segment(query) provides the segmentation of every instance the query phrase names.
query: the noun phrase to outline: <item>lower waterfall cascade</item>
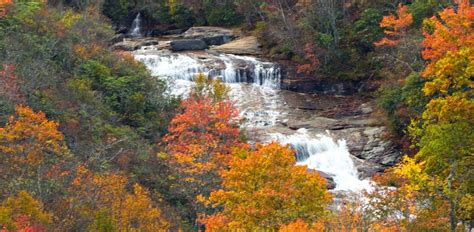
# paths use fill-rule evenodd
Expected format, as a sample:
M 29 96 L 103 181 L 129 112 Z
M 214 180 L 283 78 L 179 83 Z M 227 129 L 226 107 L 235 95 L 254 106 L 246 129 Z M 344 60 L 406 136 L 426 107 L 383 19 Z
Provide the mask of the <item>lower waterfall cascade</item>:
M 135 51 L 134 55 L 135 59 L 144 63 L 153 75 L 165 79 L 168 83 L 170 95 L 186 95 L 193 84 L 193 79 L 197 74 L 202 73 L 211 78 L 219 77 L 230 86 L 230 96 L 234 101 L 244 121 L 242 127 L 255 129 L 264 131 L 273 127 L 278 123 L 286 120 L 287 112 L 291 110 L 286 105 L 284 99 L 279 95 L 282 75 L 280 67 L 274 63 L 262 61 L 255 57 L 226 54 L 215 54 L 208 52 L 197 52 L 175 53 L 167 51 L 158 51 L 149 48 Z M 329 134 L 313 134 L 304 129 L 300 129 L 289 135 L 276 132 L 264 132 L 264 138 L 258 138 L 263 142 L 269 142 L 275 140 L 284 145 L 288 145 L 296 151 L 297 165 L 307 165 L 309 169 L 317 170 L 325 173 L 333 178 L 336 185 L 335 190 L 348 191 L 358 191 L 370 188 L 370 182 L 366 180 L 360 180 L 355 166 L 344 140 L 335 141 Z

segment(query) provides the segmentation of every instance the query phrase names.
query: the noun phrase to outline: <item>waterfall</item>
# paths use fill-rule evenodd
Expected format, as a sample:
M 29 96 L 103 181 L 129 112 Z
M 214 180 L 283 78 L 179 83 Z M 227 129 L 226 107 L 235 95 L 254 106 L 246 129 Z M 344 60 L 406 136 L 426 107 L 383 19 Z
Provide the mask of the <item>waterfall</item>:
M 144 48 L 133 53 L 136 59 L 144 63 L 153 75 L 165 79 L 168 83 L 170 94 L 182 96 L 187 95 L 193 84 L 193 80 L 197 74 L 202 73 L 209 78 L 219 77 L 231 87 L 230 96 L 235 103 L 240 112 L 240 116 L 244 119 L 242 126 L 245 130 L 255 132 L 257 140 L 269 141 L 276 140 L 285 145 L 289 145 L 296 151 L 297 165 L 307 165 L 309 169 L 315 169 L 326 173 L 332 176 L 336 184 L 336 190 L 346 190 L 357 191 L 370 188 L 369 181 L 359 180 L 358 174 L 344 140 L 335 141 L 328 135 L 314 135 L 303 129 L 299 129 L 296 133 L 286 131 L 285 135 L 279 132 L 284 123 L 295 109 L 289 107 L 280 90 L 281 84 L 281 71 L 279 66 L 273 63 L 262 61 L 254 57 L 215 53 L 208 51 L 174 53 L 169 51 L 150 48 Z
M 169 80 L 181 80 L 192 81 L 198 73 L 202 73 L 211 78 L 217 77 L 221 78 L 224 83 L 252 83 L 270 88 L 279 89 L 281 80 L 281 71 L 278 65 L 270 62 L 261 61 L 253 57 L 241 56 L 226 54 L 207 54 L 203 55 L 198 53 L 168 53 L 164 52 L 156 54 L 143 54 L 144 51 L 138 51 L 135 55 L 136 59 L 143 62 L 149 68 L 153 75 L 165 78 Z
M 288 145 L 296 151 L 297 165 L 305 165 L 310 169 L 321 171 L 332 176 L 336 184 L 336 190 L 359 190 L 370 189 L 372 184 L 367 180 L 359 180 L 358 173 L 344 140 L 334 141 L 334 139 L 326 135 L 312 135 L 305 129 L 299 129 L 295 134 L 287 136 L 279 134 L 274 134 L 273 137 L 282 144 Z
M 141 13 L 138 13 L 134 20 L 133 20 L 131 28 L 131 33 L 129 34 L 133 37 L 139 37 L 143 36 L 141 34 L 140 28 L 141 24 Z

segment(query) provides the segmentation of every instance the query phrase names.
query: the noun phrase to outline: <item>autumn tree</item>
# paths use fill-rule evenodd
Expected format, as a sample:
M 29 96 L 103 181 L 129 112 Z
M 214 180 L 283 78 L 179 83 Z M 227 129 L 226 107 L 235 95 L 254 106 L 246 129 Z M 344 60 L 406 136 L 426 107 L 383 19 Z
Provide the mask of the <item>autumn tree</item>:
M 237 122 L 238 112 L 226 95 L 227 89 L 223 84 L 218 81 L 206 81 L 204 76 L 198 76 L 196 87 L 193 89 L 190 97 L 182 102 L 181 106 L 182 112 L 176 115 L 172 121 L 168 133 L 163 140 L 167 143 L 166 147 L 170 157 L 170 165 L 174 172 L 177 183 L 172 187 L 191 203 L 191 207 L 197 210 L 195 202 L 197 196 L 201 194 L 207 195 L 213 190 L 219 187 L 220 181 L 218 172 L 227 167 L 228 162 L 231 152 L 234 147 L 245 147 L 246 145 L 241 136 Z
M 325 214 L 327 205 L 331 200 L 331 196 L 326 190 L 326 181 L 316 172 L 309 172 L 306 166 L 295 166 L 295 154 L 289 147 L 285 147 L 275 143 L 267 145 L 258 145 L 255 151 L 250 151 L 243 149 L 233 152 L 229 170 L 224 170 L 221 174 L 223 180 L 222 189 L 214 191 L 206 202 L 214 207 L 222 208 L 222 212 L 207 217 L 203 221 L 209 231 L 236 230 L 254 231 L 259 230 L 276 230 L 299 219 L 303 220 L 307 223 L 313 223 Z
M 52 222 L 52 214 L 45 212 L 42 203 L 34 199 L 31 195 L 24 191 L 20 191 L 17 195 L 9 197 L 3 201 L 0 205 L 0 231 L 4 232 L 13 231 L 30 231 L 34 232 L 41 231 L 45 231 L 46 227 Z
M 101 228 L 110 228 L 121 231 L 162 231 L 167 229 L 169 224 L 167 220 L 163 218 L 161 210 L 155 206 L 151 199 L 149 191 L 139 184 L 133 184 L 131 192 L 127 191 L 128 180 L 125 176 L 113 173 L 99 174 L 95 174 L 90 171 L 84 166 L 79 166 L 75 177 L 70 186 L 69 191 L 72 193 L 68 200 L 71 206 L 75 220 L 70 224 L 80 228 L 87 227 L 92 231 L 97 231 Z
M 0 191 L 2 195 L 8 194 L 21 190 L 27 190 L 36 193 L 37 197 L 41 200 L 52 192 L 55 188 L 57 182 L 54 181 L 62 167 L 61 165 L 70 155 L 68 148 L 65 146 L 63 134 L 58 129 L 58 123 L 47 119 L 44 113 L 40 112 L 34 112 L 31 108 L 23 106 L 17 106 L 15 116 L 11 116 L 8 122 L 4 127 L 0 128 L 0 179 Z
M 415 157 L 415 161 L 422 173 L 429 177 L 428 185 L 420 187 L 420 191 L 429 191 L 432 195 L 444 200 L 449 206 L 451 231 L 455 230 L 459 221 L 470 220 L 473 212 L 471 204 L 465 205 L 460 204 L 471 198 L 473 193 L 474 167 L 473 151 L 474 143 L 474 106 L 473 93 L 474 59 L 473 55 L 474 51 L 474 9 L 468 1 L 459 1 L 456 9 L 451 7 L 444 10 L 437 17 L 433 17 L 425 22 L 426 29 L 422 55 L 428 63 L 422 74 L 426 81 L 423 91 L 429 101 L 420 119 L 413 121 L 409 131 L 415 139 L 419 150 Z M 412 176 L 406 179 L 413 185 L 417 184 L 416 176 Z M 410 169 L 410 165 L 405 165 L 405 169 Z

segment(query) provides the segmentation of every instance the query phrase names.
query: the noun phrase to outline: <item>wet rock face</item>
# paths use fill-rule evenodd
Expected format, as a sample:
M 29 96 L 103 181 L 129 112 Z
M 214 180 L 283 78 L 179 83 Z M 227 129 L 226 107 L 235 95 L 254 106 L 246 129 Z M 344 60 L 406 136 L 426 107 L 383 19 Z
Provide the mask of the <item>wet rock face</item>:
M 376 117 L 373 113 L 374 103 L 354 96 L 340 96 L 340 97 L 315 94 L 296 94 L 292 92 L 288 92 L 284 94 L 286 102 L 290 108 L 294 109 L 288 118 L 282 125 L 292 130 L 297 130 L 303 128 L 308 129 L 316 133 L 327 133 L 336 139 L 344 139 L 351 154 L 358 171 L 361 178 L 365 178 L 370 177 L 379 172 L 381 172 L 388 167 L 395 165 L 400 160 L 401 154 L 395 145 L 390 141 L 387 130 Z

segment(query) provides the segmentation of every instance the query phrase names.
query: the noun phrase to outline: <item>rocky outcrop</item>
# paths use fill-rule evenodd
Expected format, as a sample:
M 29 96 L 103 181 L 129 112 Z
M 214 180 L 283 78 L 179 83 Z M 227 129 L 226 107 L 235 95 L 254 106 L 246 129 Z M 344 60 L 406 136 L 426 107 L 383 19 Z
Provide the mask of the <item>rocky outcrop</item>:
M 221 45 L 229 42 L 235 38 L 236 37 L 232 30 L 224 28 L 218 27 L 192 27 L 182 34 L 182 38 L 187 39 L 200 39 L 204 41 L 208 46 L 217 45 Z
M 182 40 L 179 40 L 171 41 L 170 45 L 172 51 L 177 51 L 196 50 L 203 50 L 207 48 L 208 47 L 206 43 L 201 39 L 186 39 Z
M 249 37 L 244 37 L 240 39 L 215 47 L 210 50 L 212 50 L 220 52 L 233 54 L 238 55 L 260 55 L 262 52 L 260 48 L 260 44 L 258 42 L 256 37 L 252 36 L 247 36 Z
M 128 37 L 126 36 L 128 35 L 120 33 L 115 35 L 109 40 L 109 44 L 111 44 L 111 45 L 119 43 L 124 41 L 124 39 Z
M 285 101 L 293 111 L 289 112 L 288 120 L 280 124 L 291 130 L 296 130 L 304 128 L 315 133 L 323 134 L 328 133 L 337 140 L 344 139 L 362 178 L 370 177 L 388 167 L 395 165 L 399 160 L 401 155 L 396 146 L 390 140 L 387 130 L 374 113 L 374 103 L 364 99 L 353 96 L 334 96 L 330 97 L 327 95 L 295 93 L 282 91 Z
M 326 187 L 330 190 L 335 189 L 336 185 L 336 184 L 333 177 L 330 175 L 321 171 L 317 171 L 321 176 L 322 177 L 325 179 L 326 179 L 327 183 Z
M 123 38 L 121 42 L 116 43 L 110 47 L 114 50 L 131 51 L 133 51 L 139 49 L 144 46 L 158 45 L 160 41 L 153 39 L 148 38 L 144 39 L 132 39 L 134 40 Z

